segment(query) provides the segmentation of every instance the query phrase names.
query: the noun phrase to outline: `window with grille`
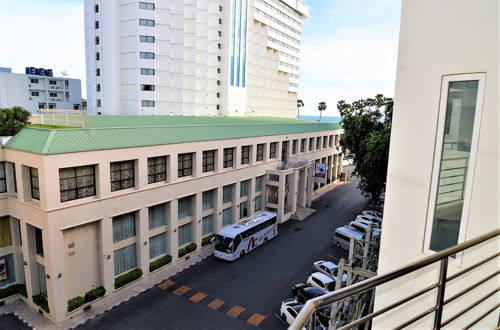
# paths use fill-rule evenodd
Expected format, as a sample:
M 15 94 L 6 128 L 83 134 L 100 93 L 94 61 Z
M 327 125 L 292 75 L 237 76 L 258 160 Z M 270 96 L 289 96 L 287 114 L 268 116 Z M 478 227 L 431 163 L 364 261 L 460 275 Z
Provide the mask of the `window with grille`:
M 33 199 L 40 200 L 39 187 L 39 183 L 38 170 L 39 169 L 30 167 L 30 172 L 31 192 L 31 196 Z
M 264 157 L 264 148 L 265 144 L 258 144 L 257 146 L 256 161 L 262 161 Z
M 95 182 L 95 165 L 90 165 L 88 166 L 84 166 L 59 169 L 60 198 L 61 202 L 64 202 L 72 200 L 79 199 L 96 195 Z
M 269 156 L 271 159 L 276 158 L 276 152 L 277 146 L 277 142 L 273 142 L 271 143 L 270 144 L 270 151 Z
M 310 138 L 309 141 L 309 151 L 312 151 L 313 149 L 314 142 L 314 138 Z
M 214 171 L 215 163 L 215 150 L 210 150 L 208 151 L 203 151 L 202 167 L 202 171 L 205 172 L 207 172 Z
M 183 154 L 179 154 L 178 157 L 178 176 L 179 178 L 187 176 L 191 176 L 193 172 L 192 173 L 193 159 L 193 153 L 185 153 Z
M 305 147 L 306 139 L 301 139 L 300 146 L 300 151 L 301 153 L 305 152 Z
M 223 162 L 223 166 L 224 168 L 228 168 L 233 167 L 234 149 L 235 148 L 226 148 L 224 149 Z
M 241 164 L 248 164 L 250 161 L 250 146 L 242 146 L 241 151 L 242 152 L 241 157 Z
M 296 154 L 297 152 L 297 148 L 298 140 L 293 140 L 292 143 L 292 154 Z
M 115 191 L 130 188 L 135 186 L 134 171 L 134 160 L 127 160 L 129 161 L 112 162 L 110 166 L 111 191 Z
M 166 172 L 167 174 L 167 163 L 166 156 L 161 156 L 157 157 L 152 157 L 148 158 L 148 184 L 166 181 L 167 177 Z
M 3 193 L 7 191 L 6 178 L 6 171 L 5 162 L 0 162 L 0 193 Z

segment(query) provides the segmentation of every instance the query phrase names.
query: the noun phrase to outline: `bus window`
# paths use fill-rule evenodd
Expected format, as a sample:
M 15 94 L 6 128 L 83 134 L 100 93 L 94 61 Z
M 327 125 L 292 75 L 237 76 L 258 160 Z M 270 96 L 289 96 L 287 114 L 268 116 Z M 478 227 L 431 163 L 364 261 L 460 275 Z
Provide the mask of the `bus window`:
M 241 235 L 239 235 L 235 237 L 234 241 L 234 245 L 233 250 L 236 250 L 240 243 L 241 243 L 242 239 Z
M 216 240 L 215 249 L 222 252 L 228 253 L 232 253 L 232 244 L 233 240 L 234 239 L 223 236 L 217 235 Z

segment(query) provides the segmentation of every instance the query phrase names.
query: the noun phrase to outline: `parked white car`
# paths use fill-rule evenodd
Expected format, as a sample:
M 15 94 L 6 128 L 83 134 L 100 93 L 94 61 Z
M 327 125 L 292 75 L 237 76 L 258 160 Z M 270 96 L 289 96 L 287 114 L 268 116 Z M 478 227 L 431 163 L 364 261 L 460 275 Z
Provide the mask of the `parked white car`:
M 382 219 L 378 217 L 369 215 L 361 214 L 362 215 L 358 215 L 355 220 L 357 221 L 361 221 L 370 222 L 375 225 L 378 226 L 382 226 Z
M 362 216 L 363 215 L 373 216 L 378 218 L 380 219 L 383 219 L 383 213 L 375 210 L 366 210 L 362 212 Z
M 361 233 L 365 235 L 367 234 L 369 226 L 369 223 L 361 221 L 355 220 L 356 221 L 351 221 L 347 226 L 352 229 Z M 381 229 L 374 226 L 372 226 L 372 236 L 377 237 L 375 236 L 380 236 L 381 232 Z
M 295 298 L 291 298 L 291 299 L 284 300 L 281 305 L 280 311 L 280 315 L 283 320 L 288 324 L 290 325 L 294 320 L 297 316 L 304 305 L 303 304 L 298 302 Z
M 336 280 L 337 280 L 338 272 L 338 266 L 334 263 L 330 261 L 325 261 L 321 260 L 313 263 L 313 268 L 322 273 Z M 347 281 L 347 275 L 345 272 L 342 276 L 342 283 L 346 283 Z
M 336 284 L 335 280 L 329 276 L 319 272 L 315 272 L 310 275 L 306 283 L 318 289 L 324 293 L 326 294 L 335 290 Z
M 344 155 L 342 162 L 342 166 L 346 166 L 353 165 L 354 163 L 354 154 Z

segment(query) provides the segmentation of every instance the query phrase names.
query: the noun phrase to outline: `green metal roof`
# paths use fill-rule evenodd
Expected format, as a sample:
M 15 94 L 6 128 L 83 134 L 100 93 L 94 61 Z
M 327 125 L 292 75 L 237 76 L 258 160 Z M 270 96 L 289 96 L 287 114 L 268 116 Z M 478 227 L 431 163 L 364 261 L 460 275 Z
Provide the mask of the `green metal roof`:
M 95 116 L 87 116 L 85 128 L 70 128 L 64 129 L 37 127 L 25 127 L 6 144 L 4 148 L 45 155 L 126 148 L 214 140 L 244 138 L 261 136 L 316 132 L 341 129 L 339 123 L 323 123 L 283 118 L 242 117 L 198 117 L 176 116 Z

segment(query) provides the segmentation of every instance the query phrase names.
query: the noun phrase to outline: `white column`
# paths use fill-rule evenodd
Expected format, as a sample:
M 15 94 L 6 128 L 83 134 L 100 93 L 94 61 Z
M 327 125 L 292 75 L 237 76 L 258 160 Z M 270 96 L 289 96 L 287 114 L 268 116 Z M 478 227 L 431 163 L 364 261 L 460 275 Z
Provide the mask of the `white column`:
M 194 196 L 194 207 L 192 220 L 192 224 L 193 242 L 198 246 L 196 247 L 201 248 L 202 234 L 202 193 L 196 193 Z
M 147 275 L 149 272 L 149 236 L 148 238 L 149 231 L 148 208 L 142 208 L 135 213 L 137 218 L 136 221 L 136 228 L 138 228 L 137 237 L 137 267 L 142 269 L 144 275 Z
M 178 228 L 177 224 L 178 220 L 178 201 L 179 200 L 175 199 L 170 202 L 168 218 L 168 222 L 169 242 L 169 250 L 172 257 L 172 261 L 175 262 L 178 258 Z
M 112 293 L 114 290 L 114 277 L 115 279 L 114 270 L 113 240 L 112 218 L 108 217 L 104 217 L 100 222 L 100 236 L 101 241 L 100 256 L 100 272 L 101 280 L 102 284 L 108 293 Z

